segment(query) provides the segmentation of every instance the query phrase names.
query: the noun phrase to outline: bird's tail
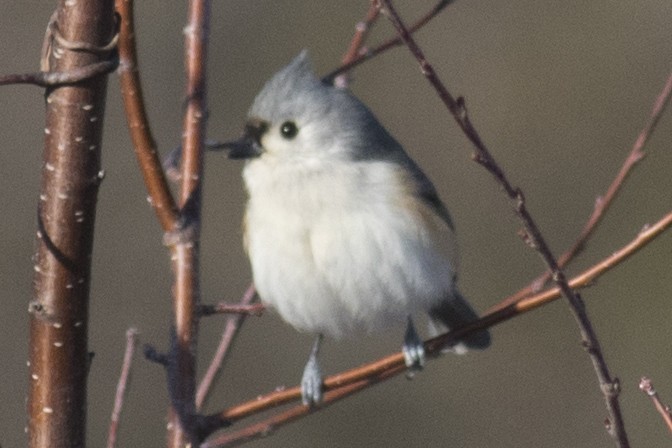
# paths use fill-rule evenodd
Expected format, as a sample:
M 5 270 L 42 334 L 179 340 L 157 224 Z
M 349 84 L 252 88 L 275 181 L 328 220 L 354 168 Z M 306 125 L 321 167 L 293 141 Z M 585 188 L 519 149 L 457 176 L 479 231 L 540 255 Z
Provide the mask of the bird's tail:
M 442 302 L 430 310 L 429 330 L 432 337 L 445 333 L 450 329 L 461 327 L 478 319 L 478 315 L 468 302 L 458 291 L 454 291 L 453 295 Z M 447 348 L 441 351 L 447 352 L 450 351 L 460 354 L 464 354 L 468 349 L 476 349 L 480 350 L 485 349 L 490 345 L 491 341 L 490 333 L 486 330 L 482 330 L 471 334 L 462 339 L 458 344 Z

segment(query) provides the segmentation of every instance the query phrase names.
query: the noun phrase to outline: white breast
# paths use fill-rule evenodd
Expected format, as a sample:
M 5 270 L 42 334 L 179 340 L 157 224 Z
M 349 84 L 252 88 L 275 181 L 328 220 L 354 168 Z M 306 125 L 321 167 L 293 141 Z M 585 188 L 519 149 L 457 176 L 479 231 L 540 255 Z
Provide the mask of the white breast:
M 452 245 L 452 235 L 446 225 L 438 224 L 430 208 L 411 192 L 399 168 L 388 162 L 314 162 L 281 164 L 261 158 L 248 162 L 244 171 L 244 179 L 250 196 L 246 214 L 246 242 L 256 287 L 263 301 L 275 307 L 283 318 L 298 329 L 340 336 L 358 329 L 372 329 L 390 322 L 401 320 L 419 310 L 427 310 L 447 295 L 452 287 L 453 267 L 445 248 Z

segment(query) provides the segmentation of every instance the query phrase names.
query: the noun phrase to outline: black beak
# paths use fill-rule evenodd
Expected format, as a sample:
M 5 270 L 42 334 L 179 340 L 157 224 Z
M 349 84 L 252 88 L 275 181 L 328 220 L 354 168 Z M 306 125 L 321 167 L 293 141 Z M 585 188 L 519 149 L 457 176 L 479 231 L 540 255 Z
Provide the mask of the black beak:
M 209 147 L 210 150 L 228 150 L 228 157 L 231 159 L 245 159 L 259 157 L 263 152 L 263 148 L 261 144 L 261 138 L 268 128 L 268 124 L 264 121 L 257 119 L 251 119 L 246 124 L 243 134 L 240 139 L 221 143 Z

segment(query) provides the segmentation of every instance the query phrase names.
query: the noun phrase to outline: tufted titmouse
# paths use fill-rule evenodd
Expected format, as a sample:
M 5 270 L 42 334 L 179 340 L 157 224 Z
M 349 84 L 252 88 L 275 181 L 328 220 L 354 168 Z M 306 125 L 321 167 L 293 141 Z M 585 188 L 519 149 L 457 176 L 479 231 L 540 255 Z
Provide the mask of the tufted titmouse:
M 408 368 L 421 369 L 424 363 L 423 344 L 414 327 L 411 316 L 422 311 L 429 313 L 430 332 L 435 335 L 477 319 L 477 315 L 458 290 L 456 284 L 457 252 L 453 223 L 431 182 L 374 116 L 371 111 L 349 92 L 323 83 L 313 74 L 306 50 L 269 80 L 253 102 L 242 139 L 223 144 L 232 159 L 246 159 L 243 175 L 249 197 L 244 222 L 244 240 L 252 267 L 254 283 L 263 302 L 275 308 L 284 319 L 297 329 L 318 334 L 302 378 L 303 402 L 310 405 L 321 401 L 322 379 L 316 355 L 323 334 L 338 337 L 360 330 L 372 330 L 401 320 L 408 325 L 402 347 Z M 484 349 L 490 344 L 490 333 L 481 330 L 450 349 L 462 354 L 467 348 Z

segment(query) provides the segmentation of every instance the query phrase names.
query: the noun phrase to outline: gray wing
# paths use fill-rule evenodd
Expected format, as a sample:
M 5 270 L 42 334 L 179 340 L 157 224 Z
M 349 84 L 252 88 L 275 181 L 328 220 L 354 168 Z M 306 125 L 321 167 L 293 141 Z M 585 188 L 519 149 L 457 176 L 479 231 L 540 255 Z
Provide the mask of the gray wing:
M 430 330 L 434 336 L 446 332 L 452 328 L 458 328 L 478 319 L 478 315 L 468 302 L 459 291 L 456 284 L 458 264 L 458 253 L 456 241 L 454 224 L 447 209 L 439 197 L 433 184 L 412 159 L 405 152 L 398 143 L 389 137 L 395 143 L 387 142 L 394 150 L 386 153 L 387 158 L 403 165 L 411 175 L 416 193 L 433 213 L 436 218 L 441 221 L 444 229 L 441 240 L 442 251 L 449 257 L 453 271 L 453 291 L 429 311 L 430 321 Z M 488 330 L 482 330 L 469 336 L 450 349 L 458 353 L 463 353 L 468 349 L 485 349 L 492 343 Z
M 356 106 L 349 111 L 357 115 L 354 128 L 349 135 L 351 139 L 350 143 L 353 148 L 351 155 L 353 160 L 372 161 L 387 160 L 403 166 L 409 175 L 410 188 L 427 208 L 431 226 L 441 233 L 438 239 L 438 248 L 448 259 L 453 271 L 453 289 L 435 307 L 429 310 L 430 320 L 430 329 L 437 334 L 461 326 L 478 319 L 478 315 L 459 291 L 456 285 L 458 265 L 458 254 L 454 224 L 447 209 L 440 199 L 433 184 L 417 165 L 406 153 L 402 147 L 384 128 L 366 106 L 350 95 L 338 96 L 344 100 Z M 484 349 L 490 344 L 490 333 L 484 330 L 469 336 L 453 349 L 458 352 L 464 352 L 467 348 Z

